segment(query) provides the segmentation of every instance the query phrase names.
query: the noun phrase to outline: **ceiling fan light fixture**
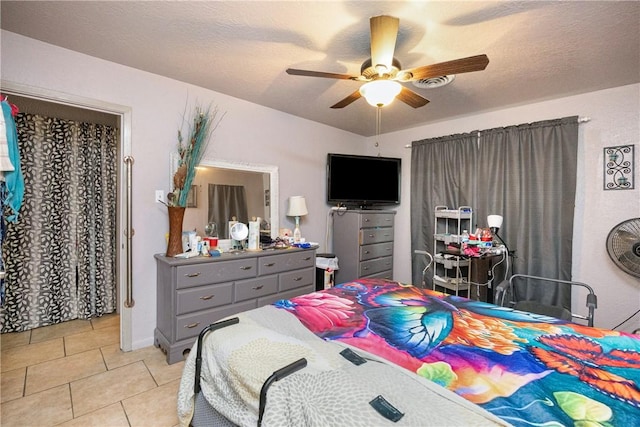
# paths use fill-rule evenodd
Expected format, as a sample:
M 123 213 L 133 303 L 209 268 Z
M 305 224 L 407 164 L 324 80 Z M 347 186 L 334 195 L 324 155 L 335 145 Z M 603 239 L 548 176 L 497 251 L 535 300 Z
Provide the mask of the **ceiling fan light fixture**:
M 376 80 L 362 85 L 359 91 L 369 104 L 375 107 L 383 107 L 390 104 L 401 91 L 402 89 L 401 84 L 395 81 L 387 80 Z

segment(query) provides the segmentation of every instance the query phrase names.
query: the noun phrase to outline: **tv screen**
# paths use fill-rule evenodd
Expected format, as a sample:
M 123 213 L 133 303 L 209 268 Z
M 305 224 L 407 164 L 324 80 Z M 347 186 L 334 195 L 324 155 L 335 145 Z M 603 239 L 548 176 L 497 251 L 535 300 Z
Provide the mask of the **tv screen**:
M 352 155 L 329 153 L 327 160 L 327 203 L 342 205 L 349 207 L 359 207 L 364 208 L 379 205 L 396 205 L 400 203 L 400 191 L 401 159 L 396 158 Z

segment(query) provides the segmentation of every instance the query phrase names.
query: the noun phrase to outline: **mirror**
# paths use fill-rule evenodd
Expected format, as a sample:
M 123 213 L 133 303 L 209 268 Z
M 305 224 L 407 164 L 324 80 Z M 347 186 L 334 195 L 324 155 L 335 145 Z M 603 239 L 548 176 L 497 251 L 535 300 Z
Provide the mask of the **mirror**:
M 197 170 L 188 199 L 183 224 L 185 230 L 196 230 L 198 235 L 205 235 L 205 227 L 209 222 L 209 184 L 228 186 L 243 186 L 246 195 L 248 220 L 254 217 L 261 217 L 270 225 L 270 229 L 260 231 L 270 235 L 273 240 L 277 237 L 279 228 L 278 171 L 276 166 L 252 164 L 247 163 L 215 160 L 204 158 Z M 225 238 L 230 218 L 216 221 L 220 239 Z

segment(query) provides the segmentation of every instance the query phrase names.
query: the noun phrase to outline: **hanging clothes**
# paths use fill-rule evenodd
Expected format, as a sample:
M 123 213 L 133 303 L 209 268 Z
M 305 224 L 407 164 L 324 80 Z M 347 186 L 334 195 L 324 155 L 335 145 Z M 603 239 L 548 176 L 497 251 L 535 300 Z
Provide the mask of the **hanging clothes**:
M 2 114 L 0 114 L 0 170 L 2 173 L 0 181 L 0 210 L 5 213 L 5 205 L 9 193 L 7 190 L 6 173 L 11 172 L 15 174 L 16 169 L 12 160 L 12 154 L 18 158 L 17 163 L 19 166 L 19 152 L 17 149 L 17 141 L 15 123 L 13 119 L 18 113 L 18 107 L 13 104 L 9 104 L 6 97 L 1 99 L 2 105 Z M 4 258 L 2 248 L 6 233 L 6 222 L 3 214 L 0 218 L 0 307 L 5 305 L 5 277 Z M 14 205 L 10 209 L 16 208 L 19 210 L 22 198 L 15 203 L 17 199 L 13 199 Z M 10 180 L 16 177 L 17 181 L 22 182 L 22 174 L 18 171 L 18 175 L 14 175 Z M 9 140 L 12 138 L 16 145 L 14 148 L 10 148 Z M 7 105 L 9 114 L 7 119 L 5 119 L 5 105 Z
M 4 116 L 2 113 L 0 116 L 0 171 L 4 172 L 9 171 L 14 171 L 15 169 L 11 161 L 9 154 L 9 148 L 7 136 L 7 131 Z M 4 182 L 4 175 L 2 178 Z
M 3 172 L 6 184 L 6 198 L 2 201 L 3 208 L 7 205 L 8 209 L 3 209 L 6 220 L 10 222 L 17 222 L 18 218 L 18 213 L 22 204 L 24 193 L 24 180 L 20 165 L 20 156 L 15 122 L 13 117 L 14 109 L 6 100 L 2 100 L 1 104 L 4 123 L 6 129 L 7 149 L 10 162 L 14 169 Z

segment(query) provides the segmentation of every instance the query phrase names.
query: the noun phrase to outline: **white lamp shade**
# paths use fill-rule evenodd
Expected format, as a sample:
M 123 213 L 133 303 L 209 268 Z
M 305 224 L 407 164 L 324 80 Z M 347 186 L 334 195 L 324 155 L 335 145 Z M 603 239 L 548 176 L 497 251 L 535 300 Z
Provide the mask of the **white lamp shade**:
M 488 225 L 490 228 L 494 228 L 498 229 L 501 228 L 503 221 L 503 217 L 500 215 L 488 215 L 487 220 Z
M 360 94 L 365 97 L 366 101 L 371 105 L 377 107 L 383 107 L 391 103 L 400 92 L 402 88 L 401 84 L 395 81 L 387 80 L 375 80 L 361 86 L 359 90 Z
M 287 216 L 303 216 L 308 214 L 305 198 L 302 196 L 289 196 L 289 207 L 287 212 Z

